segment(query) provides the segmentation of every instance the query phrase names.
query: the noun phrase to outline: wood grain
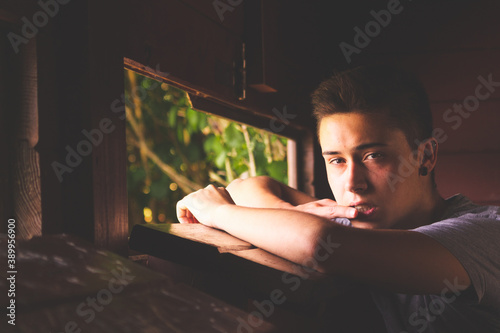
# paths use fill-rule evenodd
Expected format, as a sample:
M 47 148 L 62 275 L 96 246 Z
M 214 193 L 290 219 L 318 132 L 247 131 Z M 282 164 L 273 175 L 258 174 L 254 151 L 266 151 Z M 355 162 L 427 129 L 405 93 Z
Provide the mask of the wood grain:
M 326 278 L 326 276 L 316 271 L 311 270 L 280 257 L 258 248 L 240 251 L 226 251 L 229 253 L 248 260 L 280 271 L 285 272 L 299 276 L 305 279 L 317 279 Z
M 16 110 L 10 110 L 16 113 L 15 121 L 9 125 L 16 129 L 16 135 L 12 137 L 15 153 L 11 173 L 13 180 L 14 215 L 18 220 L 18 231 L 17 236 L 21 239 L 28 239 L 41 233 L 41 197 L 40 174 L 39 157 L 34 148 L 38 141 L 38 123 L 37 66 L 36 43 L 27 43 L 15 58 L 17 77 L 12 79 L 19 82 L 18 91 L 14 94 Z
M 204 244 L 210 245 L 216 247 L 220 253 L 246 250 L 255 248 L 252 244 L 237 238 L 223 231 L 207 227 L 201 224 L 190 224 L 169 223 L 165 224 L 149 224 L 144 226 L 179 237 Z
M 83 332 L 233 332 L 237 332 L 242 321 L 246 321 L 249 314 L 215 298 L 181 283 L 173 283 L 170 278 L 152 271 L 108 251 L 104 251 L 76 238 L 63 235 L 36 237 L 29 241 L 17 243 L 17 261 L 23 272 L 17 275 L 16 286 L 20 291 L 16 297 L 16 327 L 9 327 L 8 332 L 70 332 L 66 327 L 70 321 Z M 262 320 L 258 327 L 251 327 L 253 332 L 279 332 L 276 328 Z M 6 238 L 0 238 L 0 259 L 5 262 L 7 255 Z M 6 288 L 7 280 L 1 279 L 0 288 Z

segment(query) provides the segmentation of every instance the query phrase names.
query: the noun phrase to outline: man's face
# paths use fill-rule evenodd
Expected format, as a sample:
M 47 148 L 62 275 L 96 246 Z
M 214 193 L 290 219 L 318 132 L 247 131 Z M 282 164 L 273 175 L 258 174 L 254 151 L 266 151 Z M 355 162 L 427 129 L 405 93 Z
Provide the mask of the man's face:
M 355 112 L 343 114 L 337 114 L 325 117 L 321 120 L 319 130 L 319 138 L 326 165 L 328 180 L 333 193 L 338 204 L 346 206 L 354 206 L 358 211 L 358 217 L 352 221 L 356 227 L 370 228 L 393 228 L 409 223 L 419 209 L 424 193 L 418 173 L 418 166 L 412 157 L 412 152 L 405 136 L 401 130 L 389 127 L 389 123 L 386 116 L 378 114 L 366 114 Z M 403 158 L 413 166 L 410 170 L 401 166 Z

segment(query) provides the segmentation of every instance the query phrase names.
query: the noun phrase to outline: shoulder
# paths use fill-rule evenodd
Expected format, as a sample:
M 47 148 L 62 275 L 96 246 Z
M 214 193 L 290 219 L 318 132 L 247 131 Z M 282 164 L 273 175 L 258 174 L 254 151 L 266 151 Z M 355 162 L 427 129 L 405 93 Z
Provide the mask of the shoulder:
M 441 220 L 428 225 L 422 226 L 413 230 L 419 232 L 426 234 L 432 237 L 433 235 L 448 234 L 456 236 L 463 233 L 469 233 L 468 237 L 481 236 L 486 236 L 493 237 L 500 233 L 500 206 L 483 206 L 475 204 L 460 193 L 447 199 L 448 207 Z
M 500 307 L 500 282 L 496 281 L 500 273 L 500 218 L 500 207 L 494 206 L 481 206 L 474 204 L 464 196 L 458 195 L 447 200 L 452 200 L 443 220 L 417 228 L 413 230 L 433 238 L 450 251 L 460 262 L 468 273 L 475 290 L 478 302 L 495 303 Z

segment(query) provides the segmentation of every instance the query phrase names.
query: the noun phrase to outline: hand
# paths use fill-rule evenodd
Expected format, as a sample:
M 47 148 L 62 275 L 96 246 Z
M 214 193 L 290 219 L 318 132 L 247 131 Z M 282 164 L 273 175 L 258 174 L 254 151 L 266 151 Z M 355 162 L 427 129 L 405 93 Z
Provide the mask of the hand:
M 210 227 L 215 227 L 216 213 L 217 208 L 223 205 L 234 204 L 234 203 L 231 197 L 224 187 L 219 187 L 217 188 L 213 185 L 209 185 L 205 188 L 199 190 L 188 195 L 178 202 L 176 207 L 177 217 L 180 223 L 201 223 Z
M 352 207 L 338 205 L 334 200 L 328 199 L 322 199 L 299 205 L 294 207 L 293 209 L 312 214 L 322 217 L 330 219 L 330 220 L 338 217 L 353 218 L 357 216 L 357 210 Z

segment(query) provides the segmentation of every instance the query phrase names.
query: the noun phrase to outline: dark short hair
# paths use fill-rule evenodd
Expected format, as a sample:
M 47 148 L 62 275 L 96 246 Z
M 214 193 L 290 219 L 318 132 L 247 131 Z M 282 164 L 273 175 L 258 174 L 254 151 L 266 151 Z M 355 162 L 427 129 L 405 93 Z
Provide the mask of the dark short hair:
M 392 126 L 403 131 L 409 144 L 412 149 L 418 147 L 417 143 L 432 136 L 432 115 L 430 109 L 428 97 L 422 84 L 413 74 L 390 66 L 369 66 L 360 67 L 337 73 L 330 78 L 321 83 L 312 95 L 313 113 L 318 123 L 324 117 L 338 113 L 346 113 L 356 111 L 364 113 L 385 114 L 389 119 Z

